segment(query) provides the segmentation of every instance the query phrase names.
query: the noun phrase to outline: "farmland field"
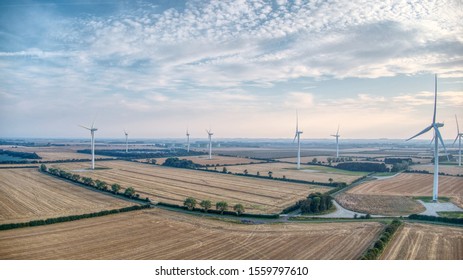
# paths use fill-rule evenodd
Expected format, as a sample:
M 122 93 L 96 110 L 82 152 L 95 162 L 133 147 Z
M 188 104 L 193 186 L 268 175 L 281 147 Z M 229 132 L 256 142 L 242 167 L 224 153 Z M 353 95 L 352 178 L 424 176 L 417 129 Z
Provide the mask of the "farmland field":
M 20 152 L 27 152 L 32 153 L 34 152 L 42 158 L 38 161 L 54 161 L 59 160 L 82 159 L 91 159 L 91 155 L 87 154 L 77 153 L 76 151 L 80 149 L 88 149 L 90 145 L 83 145 L 81 146 L 68 146 L 62 147 L 64 146 L 40 147 L 16 147 L 18 148 L 5 147 L 5 150 L 8 150 Z M 109 157 L 96 155 L 96 158 L 107 158 Z
M 246 212 L 255 213 L 276 213 L 291 205 L 297 201 L 306 197 L 311 192 L 324 192 L 329 189 L 318 186 L 277 181 L 201 171 L 159 166 L 123 161 L 106 161 L 97 163 L 97 167 L 108 168 L 100 170 L 81 170 L 88 165 L 81 163 L 66 163 L 52 165 L 81 175 L 104 181 L 110 184 L 119 183 L 125 188 L 129 186 L 134 187 L 136 191 L 142 198 L 149 197 L 152 201 L 173 203 L 178 205 L 182 204 L 185 198 L 191 196 L 200 201 L 208 198 L 213 203 L 224 200 L 230 205 L 240 203 L 245 206 Z
M 295 156 L 297 153 L 297 148 L 295 145 L 294 148 L 230 148 L 214 149 L 213 152 L 228 156 L 232 156 L 247 157 L 263 159 L 272 159 L 287 158 Z M 330 150 L 322 149 L 318 150 L 314 149 L 312 150 L 301 148 L 301 157 L 320 156 L 332 156 L 333 152 Z
M 441 172 L 452 175 L 463 175 L 463 167 L 460 167 L 456 165 L 446 165 L 440 164 L 439 167 L 439 172 Z M 423 170 L 427 171 L 431 173 L 434 173 L 434 165 L 432 164 L 421 164 L 419 165 L 414 165 L 410 166 L 411 171 L 412 170 Z
M 301 169 L 297 170 L 295 164 L 283 163 L 274 162 L 276 163 L 255 164 L 249 165 L 227 166 L 227 170 L 236 173 L 242 173 L 246 169 L 249 174 L 256 175 L 259 171 L 261 176 L 268 177 L 268 172 L 272 170 L 274 178 L 282 178 L 283 174 L 288 179 L 293 179 L 320 182 L 328 183 L 330 177 L 336 182 L 344 182 L 349 183 L 367 174 L 363 172 L 353 172 L 327 167 L 323 166 L 301 165 Z
M 373 214 L 397 216 L 420 213 L 426 210 L 424 206 L 415 200 L 409 197 L 381 195 L 366 195 L 347 193 L 343 193 L 335 197 L 336 201 L 343 207 L 357 212 Z
M 388 179 L 370 181 L 357 186 L 347 191 L 347 193 L 355 194 L 372 195 L 406 196 L 410 197 L 421 196 L 432 196 L 433 175 L 429 174 L 423 174 L 403 173 Z M 460 207 L 463 207 L 463 177 L 445 176 L 439 176 L 439 196 L 450 197 L 455 204 Z
M 247 225 L 225 222 L 156 209 L 138 211 L 40 227 L 0 231 L 0 259 L 175 259 L 323 259 L 356 259 L 379 233 L 383 226 L 375 222 L 341 223 L 300 223 Z
M 0 169 L 0 224 L 22 222 L 39 219 L 95 212 L 107 209 L 112 209 L 126 207 L 134 204 L 113 197 L 91 191 L 71 184 L 44 174 L 39 173 L 37 169 Z
M 432 225 L 424 224 L 406 223 L 396 234 L 393 239 L 388 245 L 382 255 L 380 259 L 391 260 L 463 260 L 463 228 L 459 227 L 455 227 Z
M 183 159 L 190 160 L 197 164 L 204 165 L 232 165 L 243 164 L 256 163 L 263 162 L 263 161 L 246 158 L 239 157 L 219 156 L 212 156 L 212 159 L 208 159 L 208 155 L 203 155 L 201 156 L 194 156 L 182 157 L 178 157 L 179 159 Z M 164 163 L 167 158 L 156 158 L 156 163 L 160 165 Z M 142 160 L 145 161 L 146 163 L 146 160 Z

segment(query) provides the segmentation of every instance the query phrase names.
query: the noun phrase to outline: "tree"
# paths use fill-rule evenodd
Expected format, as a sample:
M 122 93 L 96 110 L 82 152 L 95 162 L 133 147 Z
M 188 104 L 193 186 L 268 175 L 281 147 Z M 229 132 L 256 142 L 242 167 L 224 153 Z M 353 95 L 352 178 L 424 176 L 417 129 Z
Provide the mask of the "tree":
M 248 170 L 246 169 L 243 171 L 244 175 L 248 175 Z
M 271 178 L 272 178 L 273 174 L 273 172 L 271 171 L 268 172 L 268 177 Z
M 313 158 L 311 162 L 313 163 L 311 164 L 316 164 L 318 160 L 316 159 L 318 158 Z
M 200 205 L 204 210 L 206 213 L 212 206 L 212 204 L 210 200 L 202 200 L 200 203 Z
M 88 177 L 82 177 L 82 182 L 87 185 L 92 186 L 94 186 L 94 182 L 92 178 Z
M 121 188 L 121 186 L 119 184 L 115 183 L 111 185 L 111 188 L 113 192 L 117 194 Z
M 219 201 L 221 202 L 217 202 L 216 205 L 216 209 L 222 212 L 221 213 L 221 214 L 228 209 L 228 203 L 224 201 Z
M 183 205 L 187 207 L 189 211 L 190 210 L 193 210 L 197 203 L 196 199 L 193 198 L 193 197 L 189 197 L 185 199 Z
M 156 159 L 151 159 L 148 161 L 152 164 L 156 164 L 157 163 Z
M 97 188 L 101 190 L 107 190 L 108 186 L 107 188 L 107 183 L 103 181 L 99 180 L 96 180 L 95 183 Z
M 260 176 L 260 172 L 258 170 L 256 174 L 258 176 Z
M 80 178 L 81 178 L 80 175 L 76 174 L 72 174 L 71 179 L 74 181 L 79 182 Z
M 321 198 L 319 196 L 315 196 L 312 200 L 311 209 L 313 213 L 316 213 L 320 211 L 320 206 Z
M 133 197 L 135 194 L 135 189 L 133 187 L 129 187 L 125 189 L 124 194 L 125 195 L 129 197 Z
M 227 169 L 228 168 L 224 167 L 223 166 L 222 173 L 227 173 Z
M 40 169 L 40 171 L 45 172 L 47 171 L 47 168 L 45 164 L 41 164 Z
M 236 213 L 238 216 L 245 212 L 244 206 L 241 204 L 235 204 L 233 208 Z
M 330 184 L 332 184 L 334 180 L 331 178 L 328 179 L 328 180 Z

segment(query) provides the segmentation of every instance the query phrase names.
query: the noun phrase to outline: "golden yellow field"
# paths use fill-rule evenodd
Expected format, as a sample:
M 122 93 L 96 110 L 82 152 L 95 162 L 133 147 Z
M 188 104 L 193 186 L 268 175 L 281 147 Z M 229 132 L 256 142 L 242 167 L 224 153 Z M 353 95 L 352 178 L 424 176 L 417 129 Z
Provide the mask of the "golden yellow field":
M 81 146 L 62 146 L 40 147 L 22 147 L 22 146 L 15 148 L 11 148 L 10 146 L 4 147 L 4 149 L 13 151 L 22 152 L 27 152 L 32 153 L 34 152 L 42 158 L 40 161 L 54 161 L 59 160 L 82 159 L 92 159 L 90 154 L 77 153 L 76 151 L 80 149 L 89 149 L 90 145 L 86 146 L 85 144 Z M 99 159 L 100 158 L 109 158 L 106 156 L 95 155 L 95 157 Z
M 149 209 L 45 226 L 4 231 L 0 231 L 0 259 L 187 259 L 274 259 L 357 259 L 378 235 L 383 226 L 375 222 L 341 223 L 299 223 L 248 225 L 230 223 L 157 209 Z
M 460 167 L 456 165 L 441 165 L 443 164 L 439 165 L 439 172 L 441 172 L 452 175 L 463 175 L 463 166 L 461 167 Z M 421 164 L 419 165 L 414 165 L 410 166 L 411 171 L 412 170 L 423 170 L 427 171 L 431 173 L 434 173 L 434 165 L 432 164 Z
M 433 175 L 429 174 L 423 174 L 403 173 L 388 179 L 370 181 L 357 186 L 347 191 L 348 193 L 359 194 L 401 196 L 407 196 L 411 197 L 418 196 L 432 196 Z M 463 204 L 463 177 L 445 176 L 439 176 L 439 196 L 451 197 L 453 202 L 462 208 Z
M 101 180 L 110 184 L 119 183 L 125 188 L 129 186 L 134 187 L 136 191 L 142 198 L 148 197 L 153 201 L 180 204 L 188 197 L 192 196 L 198 200 L 209 199 L 213 203 L 224 200 L 231 206 L 237 203 L 244 204 L 247 213 L 277 213 L 297 201 L 306 197 L 311 192 L 324 192 L 329 189 L 313 185 L 292 183 L 209 172 L 149 165 L 135 162 L 119 161 L 106 161 L 97 163 L 97 167 L 108 168 L 100 170 L 81 170 L 88 165 L 84 163 L 72 163 L 54 164 L 53 166 L 65 169 L 83 176 Z
M 97 193 L 39 172 L 37 169 L 0 169 L 0 224 L 23 222 L 32 220 L 86 213 L 97 212 L 107 209 L 114 209 L 134 205 L 132 203 L 103 194 Z
M 395 235 L 393 239 L 388 245 L 382 255 L 380 259 L 391 260 L 463 260 L 463 228 L 459 227 L 454 227 L 412 223 L 406 223 Z
M 318 182 L 329 183 L 329 179 L 331 178 L 336 182 L 343 182 L 350 183 L 356 179 L 368 173 L 355 172 L 351 172 L 333 168 L 321 166 L 302 165 L 300 170 L 296 170 L 296 164 L 284 163 L 275 162 L 275 163 L 256 164 L 233 166 L 226 166 L 227 170 L 236 173 L 243 173 L 245 169 L 250 174 L 255 175 L 260 171 L 260 176 L 267 177 L 269 171 L 273 172 L 272 177 L 281 178 L 285 175 L 287 179 L 292 179 Z
M 203 155 L 199 156 L 195 156 L 179 157 L 179 159 L 183 159 L 190 160 L 197 164 L 206 165 L 232 165 L 241 164 L 258 163 L 263 161 L 246 158 L 240 157 L 217 156 L 213 155 L 211 160 L 208 157 L 208 155 Z M 160 165 L 164 163 L 167 158 L 156 158 L 156 163 Z M 148 160 L 139 160 L 145 162 Z

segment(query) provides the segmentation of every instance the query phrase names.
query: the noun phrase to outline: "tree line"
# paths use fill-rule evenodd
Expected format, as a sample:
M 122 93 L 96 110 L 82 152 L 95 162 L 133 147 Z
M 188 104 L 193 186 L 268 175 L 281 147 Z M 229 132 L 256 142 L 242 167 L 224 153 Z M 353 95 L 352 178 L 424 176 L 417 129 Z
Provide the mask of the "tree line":
M 145 202 L 150 202 L 149 198 L 141 199 L 133 187 L 126 187 L 124 192 L 120 192 L 121 188 L 122 188 L 120 184 L 115 183 L 111 185 L 104 181 L 98 179 L 96 180 L 90 177 L 81 176 L 77 174 L 74 174 L 58 168 L 47 168 L 46 164 L 41 164 L 40 171 L 48 173 L 65 179 L 97 189 L 101 191 L 110 192 L 116 195 L 121 195 L 127 197 L 131 199 L 139 200 Z
M 315 193 L 311 193 L 306 199 L 298 201 L 296 204 L 300 210 L 302 215 L 303 214 L 315 214 L 323 212 L 330 209 L 333 205 L 333 201 L 332 203 L 333 198 L 329 195 L 320 193 L 321 192 L 317 192 Z
M 198 203 L 196 199 L 192 197 L 187 197 L 184 201 L 183 205 L 190 211 L 194 210 L 197 204 Z M 227 211 L 229 206 L 227 202 L 225 201 L 220 201 L 216 203 L 216 210 L 220 212 L 220 214 L 222 214 L 226 211 Z M 209 200 L 202 200 L 199 204 L 206 213 L 210 210 L 212 206 L 212 202 Z M 245 209 L 243 205 L 241 204 L 234 204 L 233 209 L 238 216 L 244 213 Z
M 392 238 L 394 234 L 399 228 L 402 224 L 403 223 L 399 220 L 395 219 L 388 225 L 387 225 L 378 239 L 373 245 L 371 248 L 367 249 L 364 253 L 360 258 L 360 259 L 365 260 L 374 260 L 378 258 L 379 257 L 386 247 L 388 243 Z
M 6 230 L 18 228 L 37 226 L 46 225 L 65 222 L 95 217 L 98 217 L 107 215 L 120 213 L 138 210 L 148 208 L 151 206 L 147 204 L 145 205 L 135 205 L 133 206 L 110 210 L 105 210 L 98 212 L 76 215 L 65 216 L 53 218 L 49 218 L 44 220 L 35 220 L 27 222 L 20 223 L 16 223 L 4 224 L 0 225 L 0 230 Z

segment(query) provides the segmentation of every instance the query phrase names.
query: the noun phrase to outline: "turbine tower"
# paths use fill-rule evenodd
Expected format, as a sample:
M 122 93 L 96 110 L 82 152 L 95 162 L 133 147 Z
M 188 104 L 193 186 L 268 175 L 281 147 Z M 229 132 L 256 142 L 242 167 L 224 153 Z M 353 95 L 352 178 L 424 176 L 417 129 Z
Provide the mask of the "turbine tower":
M 459 156 L 458 162 L 458 166 L 461 166 L 461 143 L 463 135 L 459 130 L 459 126 L 457 116 L 455 115 L 456 122 L 457 126 L 457 135 L 453 144 L 454 145 L 458 138 L 459 142 L 458 148 L 459 152 L 458 158 Z
M 213 134 L 210 129 L 205 131 L 207 132 L 208 135 L 209 143 L 209 159 L 212 159 L 212 136 Z
M 128 153 L 128 134 L 125 130 L 124 128 L 124 132 L 126 140 L 126 153 Z
M 95 147 L 94 132 L 98 130 L 97 128 L 94 128 L 94 123 L 93 121 L 91 128 L 86 127 L 81 125 L 80 126 L 90 131 L 91 135 L 91 144 L 92 162 L 92 170 L 94 170 L 95 166 L 95 155 L 94 150 L 95 152 Z
M 338 138 L 340 137 L 339 132 L 339 124 L 338 127 L 337 131 L 335 135 L 330 135 L 336 138 L 336 158 L 340 157 L 339 156 L 339 148 L 338 143 L 339 145 Z
M 188 129 L 188 127 L 186 131 L 187 141 L 187 153 L 189 153 L 190 147 L 190 135 Z
M 293 144 L 297 137 L 297 143 L 298 147 L 297 154 L 297 169 L 300 169 L 300 134 L 304 133 L 302 132 L 304 131 L 299 131 L 298 126 L 298 115 L 296 111 L 296 127 L 295 136 L 293 140 Z
M 408 141 L 414 138 L 427 132 L 432 129 L 434 129 L 434 169 L 433 192 L 433 201 L 437 203 L 438 197 L 438 190 L 439 156 L 439 140 L 444 148 L 445 153 L 447 153 L 444 142 L 441 135 L 439 131 L 439 127 L 443 127 L 445 125 L 442 123 L 437 123 L 436 120 L 437 93 L 437 75 L 435 75 L 435 91 L 434 110 L 433 119 L 431 124 L 420 132 L 412 137 L 405 141 Z

